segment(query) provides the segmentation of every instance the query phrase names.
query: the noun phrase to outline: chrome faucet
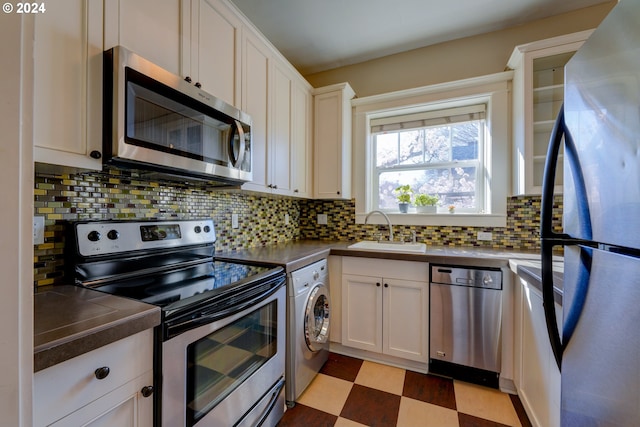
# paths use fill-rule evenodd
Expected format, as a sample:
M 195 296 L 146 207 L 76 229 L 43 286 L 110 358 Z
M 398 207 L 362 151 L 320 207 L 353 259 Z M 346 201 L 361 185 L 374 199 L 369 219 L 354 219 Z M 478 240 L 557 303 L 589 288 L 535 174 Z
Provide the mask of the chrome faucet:
M 372 210 L 374 211 L 369 212 L 365 218 L 364 224 L 367 224 L 369 218 L 372 214 L 377 213 L 381 215 L 386 219 L 389 229 L 389 242 L 393 242 L 393 228 L 391 222 L 389 218 L 384 212 L 377 210 Z

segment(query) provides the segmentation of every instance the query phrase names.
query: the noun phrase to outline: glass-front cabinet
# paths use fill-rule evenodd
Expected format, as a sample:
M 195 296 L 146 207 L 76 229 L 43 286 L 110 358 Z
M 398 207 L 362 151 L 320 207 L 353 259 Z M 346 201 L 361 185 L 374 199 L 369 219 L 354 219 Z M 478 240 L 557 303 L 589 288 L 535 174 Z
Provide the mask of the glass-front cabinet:
M 544 168 L 549 140 L 555 120 L 564 100 L 564 66 L 593 31 L 588 30 L 580 32 L 517 46 L 508 62 L 508 67 L 514 70 L 513 87 L 513 114 L 514 173 L 513 194 L 541 194 Z M 562 153 L 561 151 L 556 176 L 556 193 L 562 193 Z

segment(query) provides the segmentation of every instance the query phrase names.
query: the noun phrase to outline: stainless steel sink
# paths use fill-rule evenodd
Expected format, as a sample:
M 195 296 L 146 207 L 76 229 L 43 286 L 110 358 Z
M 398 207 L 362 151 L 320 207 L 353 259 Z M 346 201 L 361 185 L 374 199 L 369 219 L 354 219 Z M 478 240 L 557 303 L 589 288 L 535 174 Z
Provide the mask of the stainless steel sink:
M 388 252 L 398 252 L 421 253 L 426 253 L 426 243 L 413 243 L 391 242 L 367 241 L 361 241 L 348 246 L 349 249 L 355 249 L 371 251 Z

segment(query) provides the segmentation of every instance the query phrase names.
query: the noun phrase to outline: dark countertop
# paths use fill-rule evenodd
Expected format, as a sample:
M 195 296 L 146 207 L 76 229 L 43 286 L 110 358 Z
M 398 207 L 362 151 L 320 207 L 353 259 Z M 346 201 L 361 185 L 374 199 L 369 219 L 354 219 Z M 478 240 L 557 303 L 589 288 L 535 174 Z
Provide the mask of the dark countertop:
M 34 373 L 92 350 L 134 334 L 159 325 L 161 317 L 160 307 L 75 286 L 64 285 L 39 289 L 34 296 Z
M 35 294 L 34 321 L 34 371 L 38 371 L 128 336 L 159 325 L 161 320 L 161 308 L 140 302 L 74 286 L 56 286 L 41 289 Z M 347 248 L 354 242 L 336 241 L 302 240 L 275 245 L 234 251 L 216 252 L 215 257 L 221 260 L 247 262 L 282 266 L 289 273 L 331 255 L 404 260 L 450 265 L 509 268 L 534 285 L 540 284 L 539 262 L 540 252 L 468 247 L 427 246 L 426 254 L 391 252 L 381 252 Z M 561 273 L 556 278 L 556 285 L 561 282 Z M 561 284 L 558 293 L 561 299 Z
M 340 244 L 342 242 L 331 241 L 309 240 L 300 240 L 298 241 L 293 241 L 282 244 L 251 248 L 234 251 L 223 251 L 214 253 L 215 258 L 221 260 L 246 262 L 282 266 L 287 273 L 294 271 L 307 265 L 325 258 L 329 255 L 333 247 Z
M 277 245 L 233 251 L 216 252 L 216 258 L 223 260 L 260 263 L 283 266 L 288 273 L 304 266 L 331 255 L 403 260 L 462 266 L 491 267 L 501 268 L 508 267 L 514 272 L 541 291 L 541 285 L 540 252 L 535 250 L 514 250 L 472 247 L 427 246 L 426 253 L 382 252 L 347 248 L 354 242 L 336 241 L 300 240 Z M 554 256 L 554 285 L 556 302 L 562 305 L 562 256 Z
M 251 262 L 283 266 L 288 273 L 316 261 L 331 255 L 389 259 L 470 266 L 493 267 L 509 267 L 509 259 L 539 260 L 540 254 L 536 251 L 524 251 L 486 248 L 433 246 L 427 245 L 427 253 L 382 252 L 347 248 L 354 242 L 336 241 L 300 240 L 277 245 L 233 251 L 216 252 L 215 257 L 221 260 Z
M 522 260 L 511 260 L 510 264 L 513 271 L 524 280 L 540 292 L 542 292 L 542 274 L 541 263 L 540 261 Z M 562 262 L 554 259 L 553 266 L 554 298 L 556 303 L 562 306 L 563 296 L 563 267 Z

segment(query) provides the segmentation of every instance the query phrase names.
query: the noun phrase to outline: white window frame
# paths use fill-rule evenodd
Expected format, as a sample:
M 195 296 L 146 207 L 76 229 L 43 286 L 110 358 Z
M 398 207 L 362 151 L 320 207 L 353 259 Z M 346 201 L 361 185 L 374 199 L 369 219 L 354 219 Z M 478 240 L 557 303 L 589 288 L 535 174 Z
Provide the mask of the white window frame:
M 379 187 L 379 179 L 380 173 L 388 171 L 416 170 L 423 169 L 455 167 L 476 167 L 476 186 L 475 197 L 479 204 L 477 209 L 457 209 L 457 212 L 487 212 L 487 205 L 485 198 L 486 186 L 485 174 L 486 152 L 485 145 L 488 140 L 486 118 L 482 118 L 484 122 L 479 138 L 478 147 L 478 158 L 474 160 L 440 162 L 435 165 L 422 164 L 418 165 L 402 165 L 392 168 L 381 168 L 377 166 L 374 132 L 369 134 L 371 148 L 368 150 L 371 157 L 370 162 L 372 166 L 369 171 L 369 179 L 372 183 L 370 196 L 372 209 L 384 210 L 387 214 L 396 212 L 398 209 L 379 209 L 379 191 L 374 190 Z M 469 114 L 469 107 L 475 113 L 480 112 L 478 106 L 482 107 L 481 111 L 484 116 L 487 110 L 486 102 L 474 102 L 476 98 L 472 98 L 460 106 L 452 108 L 433 108 L 433 106 L 427 106 L 417 115 L 420 120 L 427 118 L 434 118 L 439 119 L 458 114 Z M 381 115 L 373 114 L 369 117 L 371 127 L 377 127 L 373 122 L 381 122 L 395 123 L 401 117 L 408 118 L 412 114 L 406 114 L 401 111 L 396 111 L 389 120 L 388 113 Z M 439 206 L 437 211 L 447 213 L 447 206 Z
M 408 214 L 392 213 L 388 214 L 393 224 L 406 225 L 467 226 L 506 227 L 507 199 L 510 189 L 511 175 L 509 123 L 510 117 L 510 83 L 513 77 L 513 71 L 508 71 L 485 76 L 362 98 L 352 100 L 354 120 L 353 161 L 353 190 L 356 206 L 356 223 L 363 223 L 366 216 L 370 211 L 375 209 L 373 193 L 375 180 L 371 178 L 375 168 L 370 140 L 371 119 L 404 112 L 424 111 L 426 105 L 428 109 L 443 109 L 478 103 L 486 103 L 486 134 L 484 151 L 485 175 L 479 185 L 483 185 L 485 205 L 484 211 L 479 213 L 431 214 Z M 369 223 L 384 223 L 384 218 L 380 215 L 372 215 Z

